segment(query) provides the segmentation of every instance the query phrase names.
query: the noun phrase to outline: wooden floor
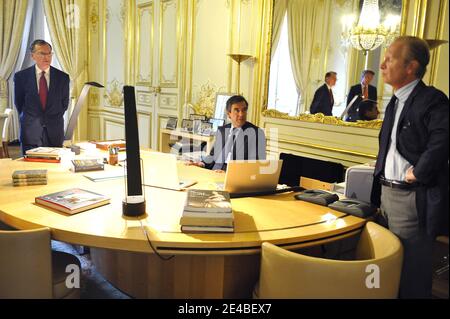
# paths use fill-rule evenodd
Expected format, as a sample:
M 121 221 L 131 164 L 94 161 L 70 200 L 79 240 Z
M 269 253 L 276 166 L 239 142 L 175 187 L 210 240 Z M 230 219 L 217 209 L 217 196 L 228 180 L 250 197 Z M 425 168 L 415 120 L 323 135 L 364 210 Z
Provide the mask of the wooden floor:
M 449 299 L 449 290 L 448 271 L 440 272 L 448 261 L 448 243 L 447 245 L 441 242 L 437 242 L 434 248 L 433 267 L 433 298 L 440 299 Z M 19 144 L 15 143 L 8 147 L 9 153 L 11 158 L 15 159 L 21 157 L 21 153 Z M 114 288 L 111 289 L 114 290 Z

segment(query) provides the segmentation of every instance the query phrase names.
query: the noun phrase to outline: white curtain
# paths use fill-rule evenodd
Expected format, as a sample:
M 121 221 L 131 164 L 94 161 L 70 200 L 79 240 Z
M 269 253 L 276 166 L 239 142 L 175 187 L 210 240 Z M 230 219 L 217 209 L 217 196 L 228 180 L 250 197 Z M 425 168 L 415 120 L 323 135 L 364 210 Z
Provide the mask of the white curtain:
M 311 65 L 313 58 L 315 47 L 320 47 L 320 43 L 324 30 L 323 26 L 324 4 L 323 0 L 289 0 L 287 6 L 288 34 L 290 55 L 294 78 L 298 91 L 302 98 L 301 105 L 302 109 L 296 114 L 303 113 L 310 101 L 308 86 L 311 79 Z
M 14 141 L 19 139 L 19 117 L 16 109 L 14 103 L 14 74 L 24 68 L 24 65 L 28 65 L 25 61 L 28 59 L 31 60 L 27 54 L 27 49 L 28 51 L 30 37 L 32 32 L 30 32 L 32 23 L 31 24 L 33 13 L 33 8 L 35 4 L 35 0 L 29 0 L 27 6 L 24 26 L 23 33 L 21 36 L 21 40 L 20 47 L 17 59 L 10 76 L 8 80 L 8 107 L 13 109 L 12 114 L 9 130 L 9 141 Z M 31 62 L 27 63 L 30 64 Z
M 8 94 L 7 85 L 7 81 L 10 76 L 18 57 L 23 31 L 25 20 L 27 5 L 27 0 L 18 0 L 14 1 L 6 0 L 0 0 L 0 111 L 3 111 L 6 105 Z
M 271 53 L 271 57 L 272 59 L 274 55 L 280 38 L 281 32 L 282 23 L 286 14 L 287 6 L 287 0 L 274 0 L 273 16 L 272 25 L 272 40 Z

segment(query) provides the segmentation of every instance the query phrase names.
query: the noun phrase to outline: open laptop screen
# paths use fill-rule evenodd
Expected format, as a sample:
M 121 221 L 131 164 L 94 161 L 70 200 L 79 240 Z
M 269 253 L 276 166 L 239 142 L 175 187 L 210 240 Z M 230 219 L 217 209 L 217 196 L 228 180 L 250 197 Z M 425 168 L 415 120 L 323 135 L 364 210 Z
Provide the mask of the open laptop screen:
M 228 161 L 227 170 L 225 179 L 224 190 L 230 193 L 246 193 L 268 191 L 275 191 L 277 187 L 282 165 L 283 160 L 251 160 L 247 161 L 243 160 L 238 160 L 234 161 Z

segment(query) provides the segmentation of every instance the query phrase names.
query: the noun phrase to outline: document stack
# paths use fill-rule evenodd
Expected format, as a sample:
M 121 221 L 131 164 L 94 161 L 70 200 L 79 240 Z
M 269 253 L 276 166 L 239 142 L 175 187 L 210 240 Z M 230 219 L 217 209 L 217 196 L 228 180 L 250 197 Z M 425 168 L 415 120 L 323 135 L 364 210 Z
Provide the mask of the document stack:
M 27 151 L 26 152 L 24 158 L 25 161 L 39 162 L 60 163 L 62 153 L 64 153 L 64 148 L 52 147 L 36 147 L 38 148 L 31 149 Z
M 47 183 L 47 170 L 17 170 L 13 172 L 12 176 L 13 182 L 13 186 L 18 186 L 41 185 L 46 185 Z
M 187 198 L 183 213 L 180 220 L 181 230 L 184 232 L 234 232 L 234 217 L 231 205 L 229 193 L 224 191 L 190 189 L 192 190 L 188 190 Z

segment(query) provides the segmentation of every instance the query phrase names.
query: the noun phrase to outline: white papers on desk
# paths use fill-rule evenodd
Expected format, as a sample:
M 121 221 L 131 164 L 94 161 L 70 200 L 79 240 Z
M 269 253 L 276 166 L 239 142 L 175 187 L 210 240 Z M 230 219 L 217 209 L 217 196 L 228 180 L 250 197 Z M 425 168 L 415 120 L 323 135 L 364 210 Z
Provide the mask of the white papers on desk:
M 82 175 L 89 179 L 95 182 L 105 181 L 108 180 L 120 178 L 122 178 L 127 175 L 125 171 L 122 167 L 122 169 L 118 169 L 101 171 L 92 172 L 84 174 Z

